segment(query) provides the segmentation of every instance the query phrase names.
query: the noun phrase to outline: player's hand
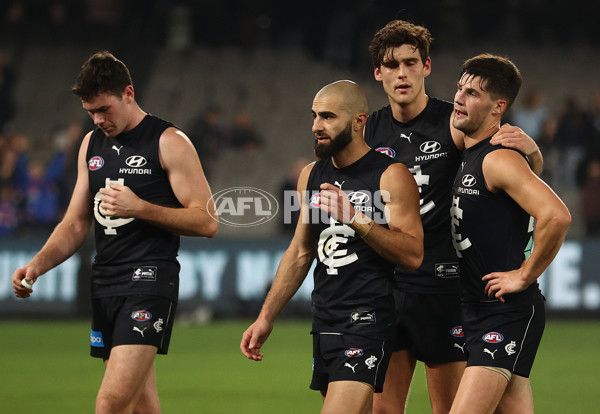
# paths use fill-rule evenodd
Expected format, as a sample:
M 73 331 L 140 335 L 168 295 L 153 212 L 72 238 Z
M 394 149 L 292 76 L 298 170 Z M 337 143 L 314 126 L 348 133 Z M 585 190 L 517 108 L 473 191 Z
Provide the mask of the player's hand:
M 139 211 L 141 211 L 144 203 L 129 187 L 112 182 L 109 184 L 110 188 L 101 188 L 99 191 L 101 194 L 100 212 L 105 216 L 121 218 L 136 218 Z
M 263 354 L 259 351 L 268 338 L 273 328 L 273 324 L 262 319 L 258 319 L 243 333 L 240 345 L 241 352 L 248 358 L 257 361 L 261 361 L 263 358 Z
M 13 273 L 12 278 L 13 290 L 16 296 L 20 298 L 27 298 L 32 294 L 33 290 L 22 285 L 22 280 L 25 279 L 28 284 L 31 285 L 36 281 L 38 276 L 31 270 L 29 266 L 25 266 L 18 269 Z
M 491 139 L 490 143 L 494 145 L 500 144 L 501 145 L 508 148 L 513 148 L 518 150 L 528 156 L 540 150 L 534 140 L 530 137 L 520 128 L 506 123 L 500 129 Z
M 519 292 L 525 290 L 528 286 L 520 268 L 509 272 L 496 272 L 485 275 L 482 279 L 483 281 L 487 281 L 484 291 L 487 296 L 492 299 L 495 298 L 504 303 L 505 302 L 504 295 Z
M 349 200 L 348 195 L 338 187 L 324 182 L 320 187 L 321 188 L 320 197 L 320 209 L 326 212 L 335 220 L 343 224 L 348 224 L 356 212 L 353 206 Z

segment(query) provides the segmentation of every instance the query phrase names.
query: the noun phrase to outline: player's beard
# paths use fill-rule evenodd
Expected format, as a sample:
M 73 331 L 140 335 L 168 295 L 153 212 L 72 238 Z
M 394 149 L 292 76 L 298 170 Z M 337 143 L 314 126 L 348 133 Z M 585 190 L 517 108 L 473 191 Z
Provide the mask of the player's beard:
M 334 137 L 330 138 L 330 140 L 327 144 L 319 143 L 316 138 L 314 147 L 315 155 L 320 159 L 327 159 L 335 155 L 345 148 L 352 140 L 352 125 L 353 124 L 349 123 L 346 128 Z

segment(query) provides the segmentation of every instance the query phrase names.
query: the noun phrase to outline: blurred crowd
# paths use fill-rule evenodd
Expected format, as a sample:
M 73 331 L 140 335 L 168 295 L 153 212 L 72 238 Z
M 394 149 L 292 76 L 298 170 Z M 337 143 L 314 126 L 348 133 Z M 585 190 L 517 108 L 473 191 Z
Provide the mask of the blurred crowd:
M 520 127 L 538 143 L 544 157 L 544 170 L 541 177 L 558 193 L 577 192 L 585 227 L 585 236 L 600 236 L 600 87 L 596 88 L 584 102 L 575 97 L 569 97 L 565 99 L 560 110 L 552 112 L 546 103 L 543 88 L 531 87 L 522 91 L 521 104 L 512 108 L 507 121 Z
M 233 46 L 241 48 L 264 47 L 283 49 L 293 46 L 302 46 L 314 57 L 347 68 L 370 65 L 365 57 L 366 43 L 374 31 L 392 18 L 407 19 L 427 25 L 435 36 L 434 48 L 453 48 L 460 44 L 493 37 L 500 28 L 505 39 L 517 39 L 533 46 L 549 43 L 567 46 L 574 43 L 600 44 L 600 34 L 593 20 L 600 10 L 600 5 L 588 2 L 564 8 L 556 1 L 544 2 L 533 0 L 490 5 L 470 0 L 439 0 L 426 6 L 417 2 L 384 0 L 317 2 L 319 18 L 315 18 L 312 2 L 289 3 L 270 0 L 244 0 L 229 2 L 170 0 L 8 0 L 0 5 L 0 236 L 28 234 L 52 229 L 65 211 L 74 182 L 77 151 L 84 133 L 90 125 L 78 122 L 57 126 L 30 137 L 16 130 L 13 121 L 18 109 L 15 99 L 15 86 L 19 80 L 12 60 L 31 42 L 91 42 L 101 38 L 104 44 L 114 45 L 113 51 L 124 59 L 136 74 L 136 92 L 143 93 L 145 78 L 157 48 L 166 45 L 183 53 L 199 44 L 217 47 Z M 600 87 L 587 97 L 581 96 L 565 99 L 560 110 L 546 102 L 543 88 L 526 86 L 505 120 L 521 127 L 539 143 L 545 160 L 543 178 L 558 194 L 575 193 L 587 236 L 600 236 Z M 232 112 L 213 104 L 203 108 L 189 125 L 181 125 L 197 149 L 209 179 L 222 151 L 255 151 L 267 144 L 251 118 L 249 108 L 238 108 L 230 121 L 223 119 L 223 114 Z M 292 165 L 282 188 L 294 188 L 299 166 Z

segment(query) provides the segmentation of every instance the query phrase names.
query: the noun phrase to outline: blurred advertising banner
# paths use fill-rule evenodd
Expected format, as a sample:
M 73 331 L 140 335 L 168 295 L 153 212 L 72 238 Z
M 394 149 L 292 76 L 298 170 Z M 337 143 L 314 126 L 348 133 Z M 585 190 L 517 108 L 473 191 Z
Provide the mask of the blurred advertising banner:
M 179 260 L 181 264 L 179 306 L 180 316 L 201 310 L 217 317 L 255 317 L 270 286 L 281 258 L 289 243 L 288 239 L 204 239 L 182 238 Z M 0 311 L 3 316 L 77 316 L 82 308 L 80 303 L 89 301 L 89 264 L 94 252 L 84 249 L 39 279 L 34 288 L 34 294 L 27 300 L 18 299 L 13 295 L 11 277 L 14 270 L 28 262 L 45 240 L 0 240 Z M 600 240 L 566 241 L 555 260 L 540 279 L 542 290 L 547 300 L 547 309 L 550 314 L 565 314 L 574 313 L 600 317 L 600 251 Z M 313 286 L 312 268 L 309 275 L 285 311 L 289 315 L 306 316 L 310 315 L 310 297 Z

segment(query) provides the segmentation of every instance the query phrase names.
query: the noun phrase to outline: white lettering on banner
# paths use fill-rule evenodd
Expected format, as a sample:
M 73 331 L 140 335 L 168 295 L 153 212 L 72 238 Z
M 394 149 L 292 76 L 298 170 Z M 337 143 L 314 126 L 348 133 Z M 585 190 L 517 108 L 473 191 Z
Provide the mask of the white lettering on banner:
M 243 300 L 262 300 L 266 295 L 268 289 L 274 278 L 282 256 L 284 252 L 271 253 L 264 251 L 242 251 L 237 258 L 237 279 L 236 288 L 238 297 Z M 313 289 L 312 271 L 315 265 L 314 262 L 304 282 L 291 300 L 309 300 Z
M 278 264 L 274 263 L 273 258 L 267 251 L 242 251 L 237 258 L 237 281 L 236 286 L 238 297 L 243 300 L 251 300 L 264 298 L 267 292 L 268 287 L 274 278 L 276 268 Z
M 581 305 L 582 299 L 581 272 L 580 267 L 582 255 L 582 248 L 580 244 L 571 242 L 565 242 L 549 268 L 544 272 L 548 274 L 546 282 L 548 282 L 548 307 L 551 309 L 576 309 Z
M 77 273 L 80 263 L 80 259 L 78 255 L 74 255 L 61 264 L 57 267 L 49 271 L 38 279 L 34 287 L 35 293 L 29 298 L 33 301 L 59 301 L 70 302 L 76 299 Z M 0 300 L 13 299 L 14 295 L 12 287 L 12 274 L 18 268 L 27 264 L 35 254 L 35 252 L 17 251 L 5 251 L 0 256 Z
M 179 282 L 179 300 L 182 301 L 188 300 L 193 298 L 197 295 L 199 288 L 199 281 L 196 277 L 196 270 L 194 264 L 193 253 L 189 251 L 180 251 L 177 258 L 181 266 L 179 275 L 180 279 Z
M 181 265 L 180 277 L 179 300 L 188 300 L 193 299 L 201 291 L 202 298 L 208 300 L 217 300 L 221 294 L 221 281 L 224 275 L 224 272 L 229 259 L 229 254 L 225 251 L 202 251 L 197 253 L 193 253 L 189 251 L 181 251 L 177 257 Z
M 221 293 L 221 281 L 227 264 L 229 260 L 229 255 L 224 251 L 216 251 L 212 252 L 199 252 L 196 256 L 196 265 L 200 272 L 200 276 L 202 281 L 202 287 L 203 297 L 208 300 L 214 300 L 218 299 Z

